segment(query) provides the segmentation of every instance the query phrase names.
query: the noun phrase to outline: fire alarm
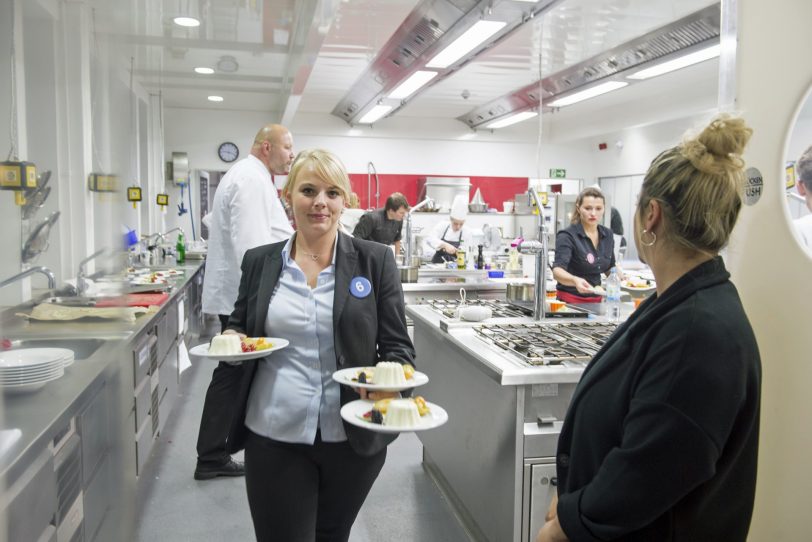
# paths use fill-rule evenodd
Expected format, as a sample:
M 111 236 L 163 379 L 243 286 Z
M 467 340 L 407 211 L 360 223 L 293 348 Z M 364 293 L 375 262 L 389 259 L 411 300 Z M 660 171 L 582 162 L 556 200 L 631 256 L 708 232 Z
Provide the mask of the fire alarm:
M 608 147 L 606 143 L 599 143 L 598 147 L 600 151 L 601 150 L 606 150 Z

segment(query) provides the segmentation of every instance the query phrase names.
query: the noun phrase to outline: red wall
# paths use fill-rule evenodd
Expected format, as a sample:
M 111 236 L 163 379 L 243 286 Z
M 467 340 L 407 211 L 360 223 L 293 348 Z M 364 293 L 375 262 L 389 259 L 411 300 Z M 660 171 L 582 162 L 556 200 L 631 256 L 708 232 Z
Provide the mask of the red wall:
M 529 178 L 525 177 L 485 177 L 469 176 L 472 185 L 469 194 L 469 202 L 479 187 L 483 200 L 491 207 L 502 211 L 502 202 L 514 199 L 515 194 L 526 192 Z M 413 175 L 387 174 L 379 174 L 380 189 L 379 207 L 383 207 L 388 196 L 394 192 L 402 192 L 412 206 L 418 202 L 418 197 L 424 197 L 424 194 L 418 194 L 418 190 L 423 184 L 420 180 L 430 177 L 450 177 L 427 174 Z M 350 173 L 350 179 L 353 191 L 359 196 L 361 208 L 370 208 L 367 199 L 367 173 Z M 372 206 L 375 206 L 375 180 L 373 176 L 371 184 L 371 192 Z

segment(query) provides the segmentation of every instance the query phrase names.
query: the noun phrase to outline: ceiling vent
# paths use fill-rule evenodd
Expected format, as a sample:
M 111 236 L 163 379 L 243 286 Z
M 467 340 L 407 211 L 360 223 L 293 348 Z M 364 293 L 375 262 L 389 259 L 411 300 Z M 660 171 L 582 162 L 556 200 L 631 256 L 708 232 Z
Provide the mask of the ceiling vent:
M 717 3 L 648 33 L 512 92 L 474 109 L 457 119 L 474 129 L 484 127 L 500 119 L 525 111 L 538 109 L 540 93 L 545 109 L 557 99 L 594 86 L 598 84 L 621 80 L 625 83 L 633 83 L 635 74 L 644 69 L 694 52 L 703 50 L 719 42 L 720 32 L 720 4 Z
M 400 26 L 348 92 L 333 109 L 332 113 L 352 125 L 360 122 L 375 107 L 386 109 L 385 117 L 391 115 L 422 91 L 446 77 L 473 59 L 480 53 L 506 37 L 530 19 L 560 2 L 562 0 L 540 0 L 534 4 L 518 2 L 495 2 L 491 0 L 421 0 Z M 493 26 L 488 37 L 447 65 L 433 68 L 427 65 L 449 46 L 469 31 L 473 26 L 484 21 L 504 23 Z M 389 94 L 418 72 L 426 70 L 437 72 L 436 76 L 423 77 L 427 80 L 405 98 L 390 98 Z

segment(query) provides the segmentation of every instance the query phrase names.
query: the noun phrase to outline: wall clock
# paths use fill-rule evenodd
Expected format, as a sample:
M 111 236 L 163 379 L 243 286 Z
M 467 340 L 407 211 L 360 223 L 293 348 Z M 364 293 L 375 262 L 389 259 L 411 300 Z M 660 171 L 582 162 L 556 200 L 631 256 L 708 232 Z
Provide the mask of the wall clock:
M 232 142 L 224 142 L 219 146 L 218 151 L 218 155 L 221 160 L 228 163 L 234 161 L 238 158 L 239 154 L 239 150 L 236 144 Z

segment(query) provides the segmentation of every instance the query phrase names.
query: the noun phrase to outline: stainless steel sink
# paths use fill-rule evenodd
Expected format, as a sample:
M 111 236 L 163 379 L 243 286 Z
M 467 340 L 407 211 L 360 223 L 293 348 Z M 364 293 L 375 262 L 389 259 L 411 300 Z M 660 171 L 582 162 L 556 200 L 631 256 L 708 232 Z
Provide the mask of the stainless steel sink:
M 106 342 L 105 339 L 95 338 L 75 339 L 77 338 L 26 338 L 26 339 L 11 340 L 11 349 L 26 348 L 66 348 L 74 351 L 74 360 L 83 360 L 90 357 Z

